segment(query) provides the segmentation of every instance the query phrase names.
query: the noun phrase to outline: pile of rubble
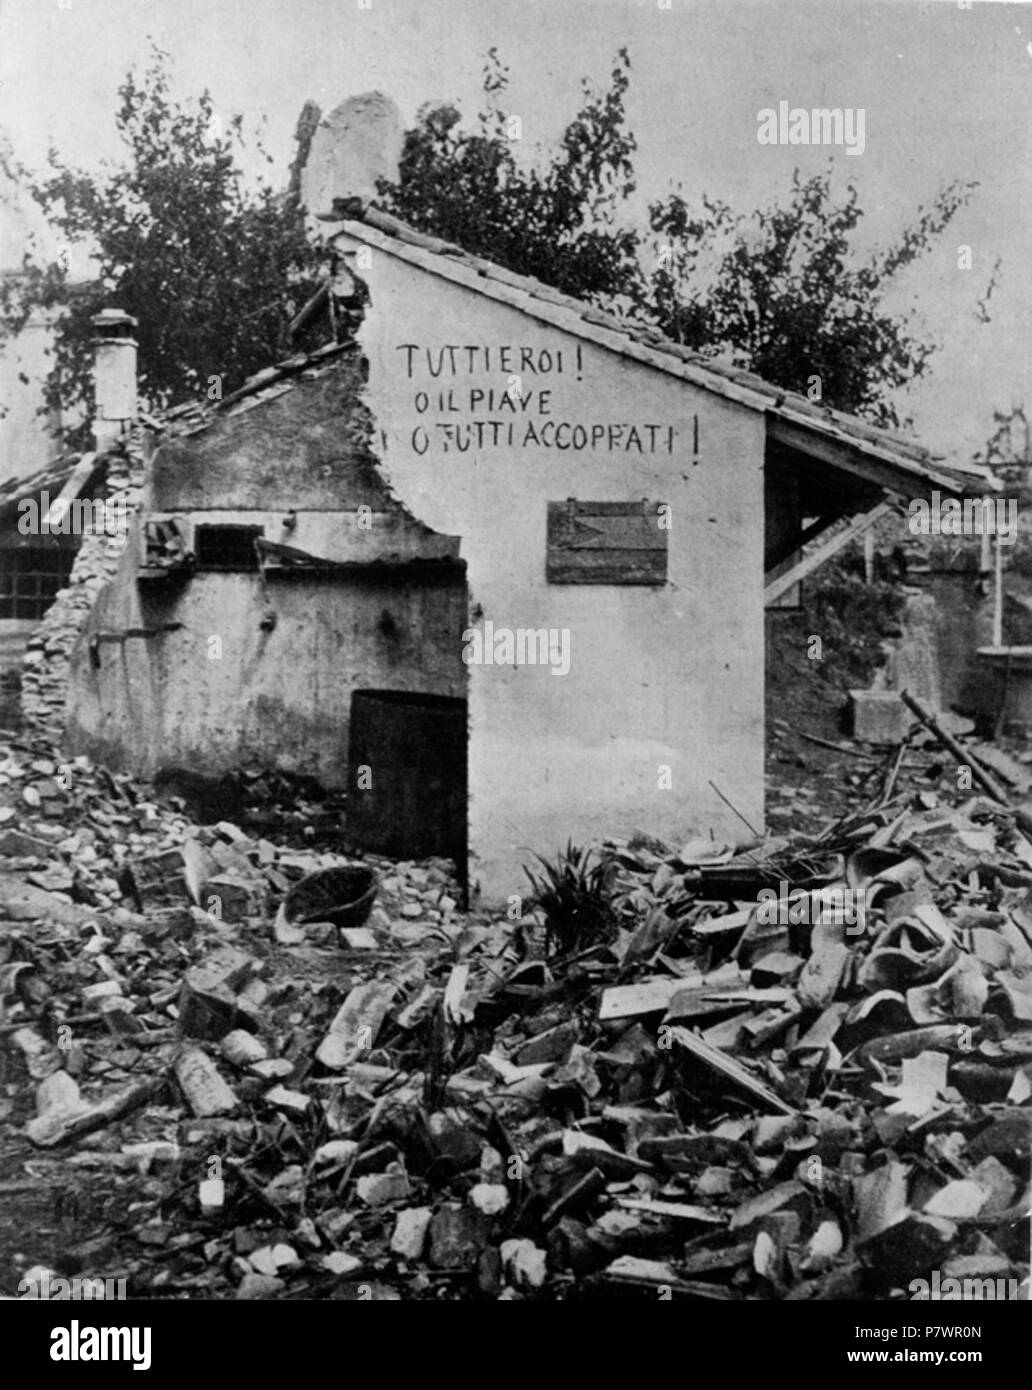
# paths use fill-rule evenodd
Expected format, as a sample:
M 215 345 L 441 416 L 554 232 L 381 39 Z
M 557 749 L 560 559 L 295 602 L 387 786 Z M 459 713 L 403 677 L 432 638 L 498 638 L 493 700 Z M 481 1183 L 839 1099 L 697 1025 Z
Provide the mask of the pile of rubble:
M 340 852 L 227 821 L 203 827 L 85 763 L 62 768 L 44 744 L 11 747 L 0 768 L 0 1046 L 9 1056 L 0 1108 L 0 1191 L 50 1190 L 89 1209 L 72 1238 L 22 1233 L 7 1286 L 45 1271 L 120 1278 L 140 1297 L 411 1299 L 585 1298 L 826 1299 L 920 1297 L 921 1283 L 989 1279 L 1026 1298 L 1032 1077 L 1032 847 L 1008 806 L 976 793 L 954 808 L 930 790 L 883 795 L 808 838 L 769 840 L 747 852 L 705 840 L 675 848 L 644 838 L 608 843 L 596 860 L 572 850 L 539 873 L 539 896 L 503 916 L 465 912 L 448 864 L 373 861 L 379 895 L 365 925 L 342 929 L 328 922 L 285 932 L 277 906 L 308 875 L 353 862 Z

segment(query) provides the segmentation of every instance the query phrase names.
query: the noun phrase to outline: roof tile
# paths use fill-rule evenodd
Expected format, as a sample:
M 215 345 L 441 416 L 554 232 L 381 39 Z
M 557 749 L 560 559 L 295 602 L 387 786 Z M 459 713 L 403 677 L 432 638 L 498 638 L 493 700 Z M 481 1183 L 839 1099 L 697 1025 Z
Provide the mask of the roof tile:
M 488 292 L 510 304 L 517 303 L 533 313 L 531 301 L 536 299 L 573 312 L 583 325 L 618 333 L 657 354 L 673 357 L 692 368 L 691 379 L 703 386 L 729 395 L 722 382 L 745 388 L 755 396 L 751 405 L 862 448 L 867 445 L 873 454 L 896 461 L 910 473 L 920 472 L 933 481 L 950 466 L 932 467 L 930 453 L 915 441 L 873 426 L 857 418 L 819 406 L 797 393 L 787 392 L 751 372 L 708 358 L 689 348 L 666 339 L 659 330 L 632 319 L 621 320 L 585 302 L 576 300 L 539 282 L 449 245 L 446 252 L 494 286 Z M 364 209 L 360 221 L 390 238 L 440 255 L 445 244 L 419 234 L 396 218 L 371 205 Z M 432 272 L 439 269 L 421 258 L 419 263 Z

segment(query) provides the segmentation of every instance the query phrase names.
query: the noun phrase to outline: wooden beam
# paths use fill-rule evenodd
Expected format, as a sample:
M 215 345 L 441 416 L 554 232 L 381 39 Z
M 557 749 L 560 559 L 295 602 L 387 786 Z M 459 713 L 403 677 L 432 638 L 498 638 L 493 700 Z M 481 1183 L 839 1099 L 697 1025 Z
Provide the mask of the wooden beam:
M 809 543 L 848 513 L 840 511 L 819 516 L 808 526 L 803 529 L 799 537 L 799 543 L 796 549 L 800 549 Z
M 778 599 L 784 592 L 820 567 L 847 545 L 883 518 L 894 513 L 892 503 L 883 502 L 856 517 L 821 548 L 806 555 L 797 552 L 794 563 L 784 563 L 765 577 L 764 599 L 767 606 Z
M 790 550 L 785 553 L 774 563 L 768 566 L 765 573 L 765 580 L 769 583 L 792 565 L 803 548 L 826 530 L 848 515 L 848 511 L 838 511 L 820 516 L 808 526 L 803 529 L 793 538 Z
M 867 453 L 861 440 L 854 442 L 837 439 L 774 415 L 768 415 L 768 438 L 809 457 L 814 458 L 895 494 L 912 498 L 927 496 L 932 489 L 956 487 L 956 483 L 936 474 L 932 468 L 918 461 L 882 459 Z
M 765 570 L 765 585 L 771 585 L 783 575 L 790 573 L 799 562 L 804 548 L 825 531 L 848 515 L 848 512 L 837 511 L 819 517 L 799 533 L 791 551 Z
M 329 308 L 329 291 L 328 282 L 323 282 L 288 325 L 288 337 L 292 340 L 313 323 L 323 311 Z
M 83 455 L 70 474 L 60 494 L 51 503 L 41 529 L 45 535 L 51 529 L 60 533 L 61 524 L 71 502 L 76 499 L 90 477 L 96 465 L 96 452 L 88 452 Z

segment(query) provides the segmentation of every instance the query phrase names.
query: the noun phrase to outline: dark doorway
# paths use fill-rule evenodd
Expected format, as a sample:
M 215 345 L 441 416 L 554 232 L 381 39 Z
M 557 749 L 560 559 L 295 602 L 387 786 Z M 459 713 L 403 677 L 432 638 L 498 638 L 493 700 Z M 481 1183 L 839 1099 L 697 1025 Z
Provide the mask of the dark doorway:
M 465 699 L 399 690 L 356 690 L 351 697 L 347 826 L 348 838 L 356 849 L 402 859 L 419 859 L 433 856 L 453 859 L 461 884 L 467 884 L 467 703 Z

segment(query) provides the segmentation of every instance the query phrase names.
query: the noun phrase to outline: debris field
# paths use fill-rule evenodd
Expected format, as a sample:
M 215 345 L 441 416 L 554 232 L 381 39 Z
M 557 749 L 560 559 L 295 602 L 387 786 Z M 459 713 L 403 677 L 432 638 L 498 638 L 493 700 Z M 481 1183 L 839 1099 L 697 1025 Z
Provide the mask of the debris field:
M 1003 1280 L 1027 1299 L 1032 1037 L 1032 840 L 1020 802 L 1030 783 L 1022 764 L 994 749 L 995 769 L 952 739 L 979 776 L 961 793 L 946 731 L 919 726 L 888 756 L 842 745 L 844 796 L 816 831 L 728 846 L 706 838 L 671 847 L 642 835 L 530 864 L 525 898 L 498 912 L 466 911 L 450 862 L 398 863 L 346 854 L 337 806 L 279 778 L 253 779 L 241 816 L 198 826 L 182 802 L 58 753 L 42 739 L 12 735 L 0 752 L 0 1289 L 11 1298 L 49 1277 L 125 1278 L 129 1298 L 524 1300 L 590 1299 L 817 1300 L 912 1298 L 915 1280 Z M 346 884 L 358 864 L 359 909 L 319 921 L 319 883 Z

